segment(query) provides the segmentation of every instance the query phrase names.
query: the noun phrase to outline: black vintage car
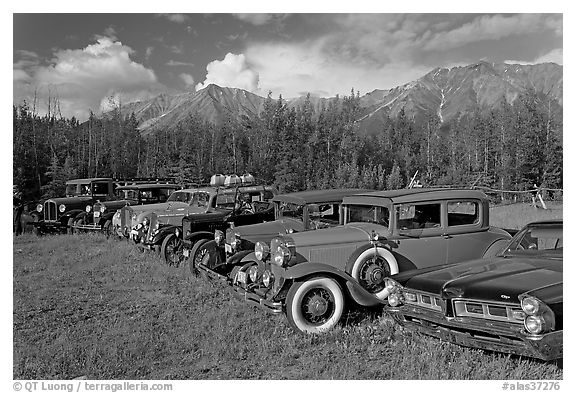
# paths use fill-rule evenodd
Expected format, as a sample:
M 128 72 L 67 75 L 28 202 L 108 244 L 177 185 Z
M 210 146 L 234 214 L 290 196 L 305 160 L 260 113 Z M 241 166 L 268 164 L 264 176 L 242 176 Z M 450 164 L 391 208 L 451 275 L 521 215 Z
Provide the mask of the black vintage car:
M 86 211 L 77 215 L 73 222 L 72 227 L 74 231 L 102 231 L 108 236 L 113 233 L 113 219 L 116 212 L 125 206 L 147 205 L 157 203 L 165 202 L 173 191 L 177 190 L 181 187 L 175 184 L 159 183 L 136 183 L 117 187 L 115 191 L 117 199 L 105 201 L 99 201 L 90 207 L 86 207 Z
M 276 236 L 281 233 L 286 234 L 331 227 L 342 223 L 342 204 L 343 197 L 370 191 L 365 189 L 323 189 L 319 190 L 311 190 L 277 195 L 271 200 L 274 204 L 274 221 L 241 226 L 229 229 L 225 232 L 217 229 L 214 234 L 214 239 L 199 241 L 194 253 L 190 255 L 188 261 L 190 270 L 194 275 L 200 270 L 210 276 L 227 280 L 231 280 L 229 275 L 233 268 L 242 262 L 242 258 L 254 251 L 255 245 L 258 241 L 268 243 Z
M 37 205 L 36 212 L 32 212 L 33 226 L 33 231 L 39 235 L 47 233 L 63 233 L 67 232 L 71 233 L 73 222 L 77 215 L 91 209 L 93 204 L 98 201 L 104 201 L 116 199 L 114 192 L 116 185 L 112 178 L 89 178 L 69 180 L 66 184 L 66 188 L 65 197 L 55 198 L 48 199 Z
M 549 360 L 563 358 L 563 224 L 561 220 L 531 223 L 517 233 L 503 250 L 496 257 L 447 266 L 441 266 L 405 272 L 387 279 L 386 284 L 390 292 L 387 309 L 402 325 L 459 345 Z
M 211 186 L 180 190 L 173 193 L 166 203 L 140 207 L 133 207 L 132 212 L 132 222 L 131 238 L 138 244 L 146 248 L 159 250 L 163 258 L 168 265 L 178 266 L 187 255 L 191 248 L 201 239 L 213 239 L 215 230 L 225 230 L 231 225 L 237 226 L 261 222 L 274 219 L 274 209 L 270 201 L 277 192 L 273 187 L 262 185 L 242 185 L 229 187 Z

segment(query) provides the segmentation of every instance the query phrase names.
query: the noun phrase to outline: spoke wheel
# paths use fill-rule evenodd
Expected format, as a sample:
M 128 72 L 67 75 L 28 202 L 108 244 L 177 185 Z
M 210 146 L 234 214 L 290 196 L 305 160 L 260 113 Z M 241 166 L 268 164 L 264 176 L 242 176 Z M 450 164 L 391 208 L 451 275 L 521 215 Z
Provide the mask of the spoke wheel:
M 166 263 L 170 266 L 178 267 L 183 257 L 182 250 L 182 241 L 173 234 L 167 235 L 162 244 L 161 253 Z
M 209 241 L 206 239 L 200 239 L 195 243 L 190 252 L 188 263 L 189 269 L 191 274 L 197 277 L 199 273 L 198 266 L 201 262 L 203 257 L 207 254 L 208 250 L 203 246 Z
M 286 312 L 288 321 L 293 328 L 302 332 L 311 333 L 321 333 L 334 327 L 340 320 L 344 310 L 344 295 L 341 286 L 334 279 L 327 277 L 315 277 L 305 281 L 296 283 L 291 286 L 286 299 Z
M 377 293 L 381 291 L 385 288 L 384 279 L 390 275 L 390 268 L 386 260 L 379 256 L 375 255 L 364 260 L 361 264 L 358 271 L 359 274 L 358 279 L 359 283 L 367 290 L 371 293 Z

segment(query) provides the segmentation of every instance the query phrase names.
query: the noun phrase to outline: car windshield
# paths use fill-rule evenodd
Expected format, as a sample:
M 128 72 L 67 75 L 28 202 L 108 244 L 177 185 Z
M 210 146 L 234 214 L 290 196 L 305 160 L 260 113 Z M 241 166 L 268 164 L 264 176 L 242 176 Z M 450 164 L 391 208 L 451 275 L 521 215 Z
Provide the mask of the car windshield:
M 303 221 L 303 214 L 304 206 L 297 204 L 285 202 L 277 202 L 278 218 L 293 218 L 298 220 Z
M 529 255 L 550 254 L 562 256 L 563 246 L 563 232 L 561 224 L 543 225 L 529 226 L 517 233 L 510 243 L 509 247 L 504 251 L 504 255 L 511 254 L 517 255 L 522 254 Z
M 82 195 L 82 191 L 83 193 L 87 187 L 87 189 L 88 193 L 84 195 L 90 195 L 90 188 L 89 183 L 85 183 L 87 184 L 70 184 L 66 185 L 66 196 L 73 196 Z M 80 193 L 78 192 L 78 188 L 80 188 Z
M 356 222 L 363 222 L 374 223 L 382 225 L 387 227 L 389 224 L 389 210 L 385 207 L 381 206 L 361 205 L 347 205 L 347 210 L 345 223 Z
M 92 194 L 95 195 L 108 195 L 108 183 L 106 182 L 95 182 L 93 183 L 92 184 Z M 89 190 L 87 195 L 90 195 Z
M 177 191 L 173 193 L 168 197 L 167 202 L 181 202 L 190 203 L 194 194 L 190 192 L 181 191 Z

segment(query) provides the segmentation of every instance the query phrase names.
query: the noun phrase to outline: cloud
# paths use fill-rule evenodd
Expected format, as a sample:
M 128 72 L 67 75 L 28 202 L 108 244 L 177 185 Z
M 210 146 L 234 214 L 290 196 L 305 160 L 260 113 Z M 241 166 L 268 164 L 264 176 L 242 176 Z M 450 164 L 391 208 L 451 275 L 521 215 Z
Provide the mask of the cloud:
M 187 87 L 193 86 L 195 81 L 192 75 L 185 73 L 181 73 L 179 76 L 180 79 L 185 83 Z
M 424 46 L 424 49 L 431 50 L 441 50 L 459 47 L 475 42 L 486 40 L 497 40 L 504 37 L 536 32 L 543 28 L 552 29 L 558 34 L 558 29 L 561 28 L 561 15 L 545 14 L 519 14 L 517 15 L 486 15 L 478 17 L 468 23 L 463 24 L 449 31 L 444 31 L 433 34 Z
M 14 102 L 19 102 L 26 98 L 29 102 L 35 90 L 46 98 L 47 93 L 58 100 L 64 116 L 75 116 L 82 119 L 86 118 L 89 110 L 98 111 L 103 98 L 115 94 L 123 94 L 126 99 L 139 99 L 163 87 L 158 83 L 154 71 L 146 68 L 142 65 L 133 61 L 129 56 L 134 53 L 131 48 L 117 41 L 103 37 L 93 44 L 89 45 L 83 49 L 58 50 L 55 54 L 49 65 L 29 67 L 23 66 L 14 69 Z M 24 79 L 26 73 L 30 77 Z
M 530 61 L 516 60 L 505 60 L 505 63 L 512 64 L 530 65 L 535 64 L 545 63 L 549 62 L 554 63 L 561 65 L 563 64 L 563 48 L 557 48 L 549 52 Z
M 233 16 L 242 21 L 252 24 L 256 26 L 260 26 L 265 25 L 274 21 L 280 21 L 284 19 L 289 15 L 285 14 L 260 13 L 259 13 L 241 13 L 237 14 L 233 14 Z
M 173 60 L 170 60 L 164 64 L 167 66 L 173 66 L 171 67 L 178 66 L 194 66 L 194 63 L 177 61 Z
M 182 24 L 190 20 L 190 17 L 184 14 L 169 14 L 163 13 L 165 14 L 157 14 L 157 17 L 161 17 L 175 23 Z
M 259 74 L 259 94 L 265 94 L 271 90 L 275 96 L 281 94 L 285 98 L 291 98 L 299 96 L 305 91 L 320 96 L 333 96 L 337 94 L 349 94 L 352 88 L 364 94 L 377 88 L 390 88 L 417 79 L 430 70 L 427 66 L 415 66 L 409 63 L 401 61 L 385 64 L 374 64 L 359 62 L 344 61 L 331 55 L 326 49 L 326 42 L 321 40 L 297 44 L 289 44 L 269 43 L 250 46 L 245 53 L 246 57 L 252 66 L 253 70 Z
M 223 60 L 215 60 L 206 65 L 207 73 L 205 81 L 196 85 L 196 90 L 202 89 L 213 83 L 225 87 L 231 87 L 240 88 L 252 92 L 257 90 L 259 81 L 259 75 L 248 64 L 243 54 L 235 55 L 237 54 L 228 53 Z

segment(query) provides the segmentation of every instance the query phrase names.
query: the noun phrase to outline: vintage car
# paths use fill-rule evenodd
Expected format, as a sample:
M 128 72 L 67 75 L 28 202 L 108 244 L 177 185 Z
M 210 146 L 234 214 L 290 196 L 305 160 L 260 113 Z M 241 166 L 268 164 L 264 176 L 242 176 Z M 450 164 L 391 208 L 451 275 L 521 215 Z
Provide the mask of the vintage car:
M 86 179 L 76 179 L 67 181 L 66 186 L 65 197 L 57 198 L 51 198 L 37 205 L 36 212 L 32 214 L 34 230 L 38 235 L 46 233 L 71 233 L 73 222 L 77 215 L 86 211 L 87 206 L 91 206 L 96 202 L 116 199 L 114 192 L 116 185 L 115 181 L 111 178 L 88 178 Z
M 503 251 L 493 258 L 470 261 L 462 264 L 438 267 L 402 273 L 385 281 L 389 291 L 387 310 L 404 326 L 459 345 L 549 360 L 563 358 L 563 225 L 561 220 L 530 223 L 515 235 Z
M 215 229 L 225 230 L 229 225 L 244 225 L 274 219 L 273 205 L 270 201 L 277 192 L 273 187 L 261 185 L 235 185 L 230 187 L 212 186 L 176 191 L 168 199 L 167 203 L 140 207 L 132 207 L 132 224 L 131 237 L 136 243 L 147 248 L 159 250 L 163 259 L 170 265 L 178 266 L 184 258 L 184 238 L 188 242 L 193 240 L 183 230 L 183 220 L 193 224 L 195 239 L 200 239 L 203 235 L 213 239 Z M 187 224 L 187 228 L 192 227 Z
M 476 190 L 432 189 L 417 188 L 391 191 L 380 191 L 343 198 L 344 225 L 308 232 L 279 235 L 269 243 L 257 242 L 254 252 L 243 258 L 244 263 L 232 271 L 233 288 L 247 300 L 275 313 L 286 312 L 291 327 L 304 332 L 321 332 L 334 326 L 343 316 L 345 300 L 363 306 L 383 305 L 388 295 L 385 278 L 399 272 L 441 264 L 460 262 L 476 258 L 493 256 L 512 238 L 507 231 L 489 226 L 489 203 L 485 194 Z
M 147 205 L 160 202 L 165 202 L 173 191 L 177 190 L 181 187 L 175 184 L 155 183 L 138 183 L 117 187 L 115 191 L 117 199 L 106 201 L 99 201 L 92 205 L 86 206 L 86 211 L 77 215 L 73 222 L 72 227 L 73 231 L 102 231 L 108 236 L 113 233 L 115 213 L 124 206 Z M 115 224 L 119 226 L 119 219 Z
M 325 189 L 304 191 L 278 195 L 273 198 L 275 220 L 267 222 L 230 228 L 225 232 L 221 230 L 216 230 L 212 239 L 202 238 L 196 241 L 195 247 L 190 247 L 191 243 L 183 242 L 194 251 L 185 254 L 188 258 L 189 269 L 195 276 L 200 270 L 208 275 L 229 281 L 229 273 L 237 264 L 241 262 L 243 257 L 254 251 L 254 247 L 257 241 L 268 243 L 279 234 L 288 234 L 330 227 L 341 224 L 341 205 L 343 198 L 347 196 L 371 191 L 366 189 Z M 194 232 L 189 226 L 191 221 L 184 219 L 183 224 L 184 233 Z

